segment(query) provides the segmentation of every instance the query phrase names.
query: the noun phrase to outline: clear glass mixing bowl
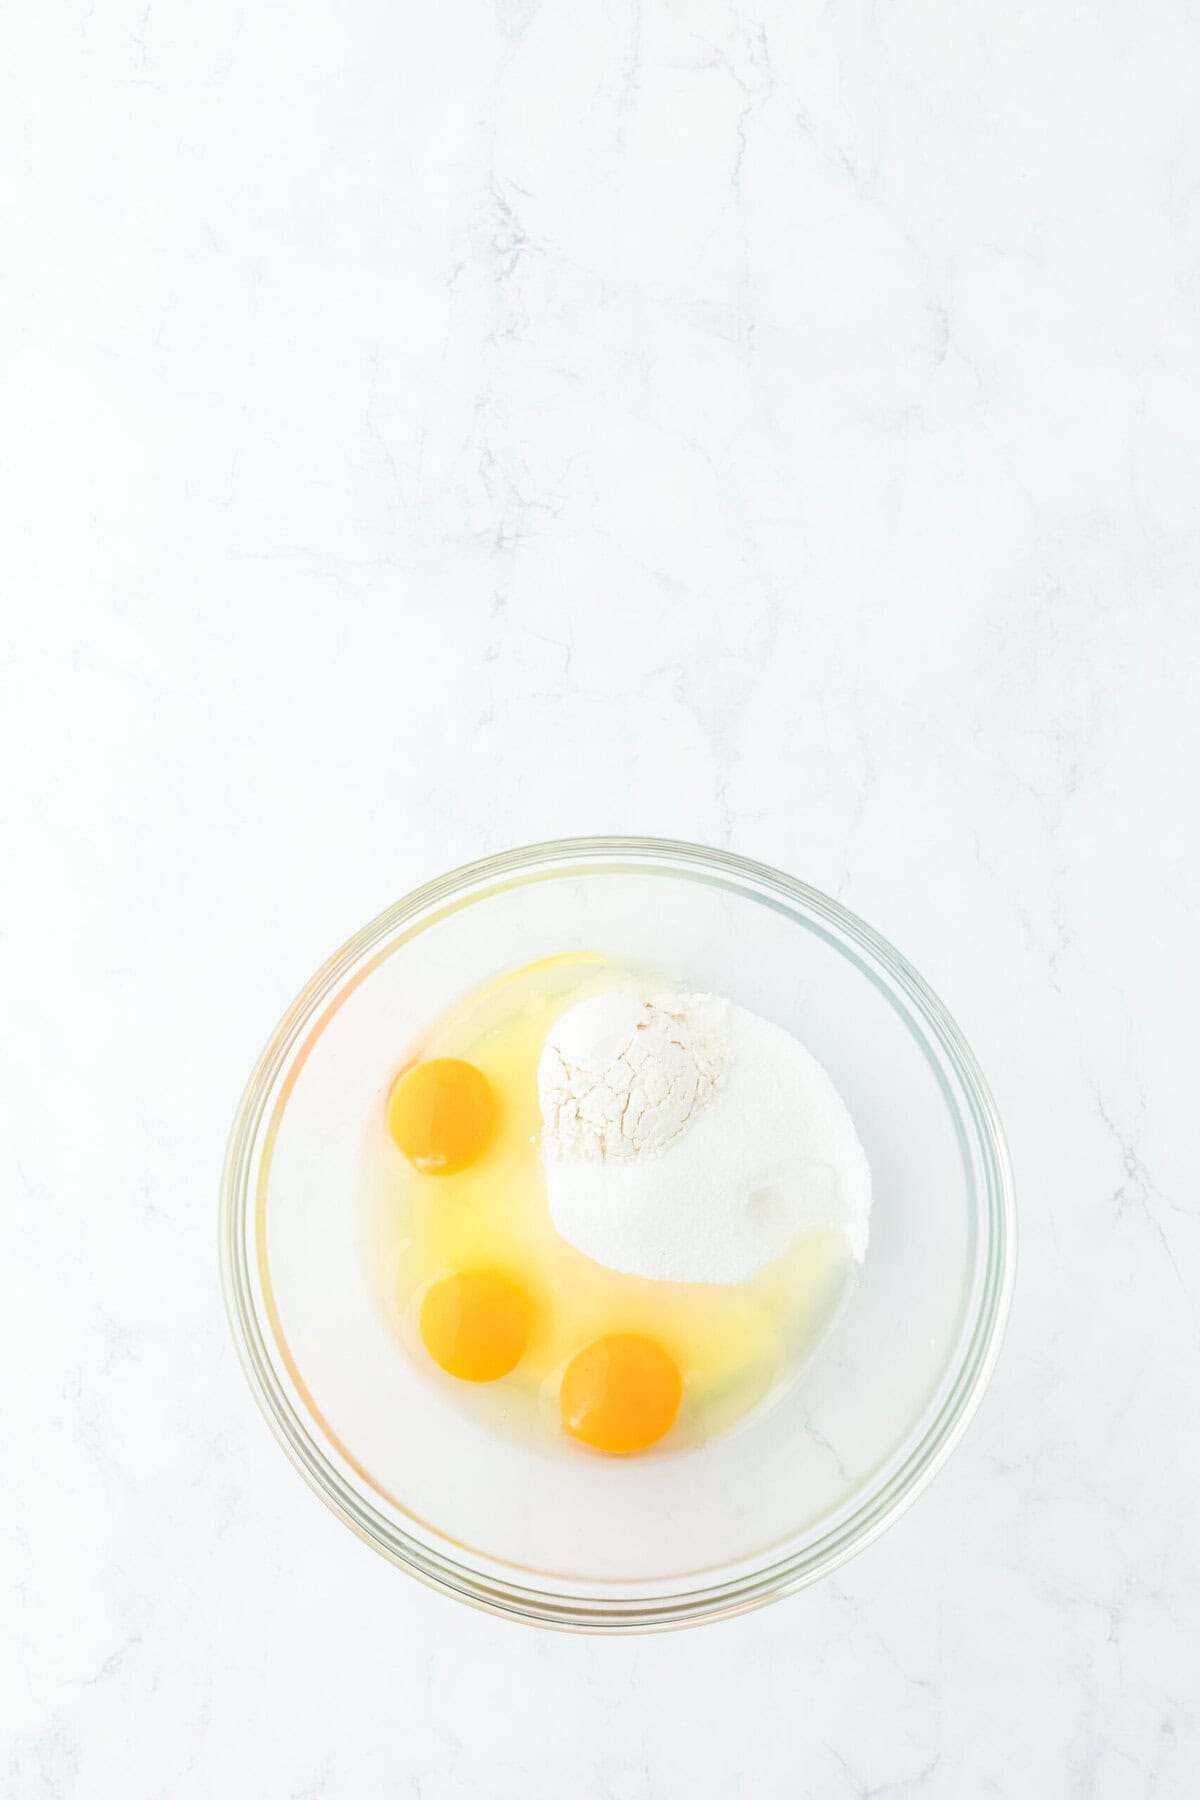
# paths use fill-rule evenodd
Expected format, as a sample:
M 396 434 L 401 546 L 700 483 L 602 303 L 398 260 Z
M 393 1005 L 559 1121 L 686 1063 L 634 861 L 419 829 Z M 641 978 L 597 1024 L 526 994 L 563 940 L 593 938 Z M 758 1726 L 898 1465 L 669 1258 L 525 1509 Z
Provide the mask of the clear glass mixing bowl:
M 957 1026 L 917 973 L 874 931 L 824 894 L 769 868 L 702 846 L 643 839 L 577 839 L 516 850 L 450 873 L 401 901 L 351 939 L 312 979 L 278 1026 L 250 1079 L 233 1127 L 222 1186 L 221 1247 L 228 1315 L 252 1387 L 284 1449 L 325 1502 L 381 1553 L 441 1590 L 504 1615 L 566 1628 L 629 1631 L 702 1621 L 759 1605 L 824 1576 L 880 1534 L 930 1479 L 966 1428 L 997 1357 L 1014 1274 L 1014 1199 L 1003 1133 L 985 1081 Z M 722 993 L 794 1031 L 826 1067 L 851 1110 L 873 1171 L 874 1201 L 869 1255 L 832 1332 L 796 1385 L 765 1415 L 692 1451 L 637 1460 L 539 1454 L 446 1405 L 394 1345 L 369 1301 L 355 1228 L 354 1179 L 366 1119 L 404 1048 L 457 996 L 507 967 L 577 949 L 665 969 L 690 989 Z

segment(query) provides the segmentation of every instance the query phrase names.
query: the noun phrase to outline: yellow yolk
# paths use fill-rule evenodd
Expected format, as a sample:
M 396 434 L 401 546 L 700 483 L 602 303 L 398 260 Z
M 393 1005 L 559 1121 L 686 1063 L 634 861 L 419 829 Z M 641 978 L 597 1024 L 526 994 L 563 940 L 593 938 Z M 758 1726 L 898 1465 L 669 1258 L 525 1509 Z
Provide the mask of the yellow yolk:
M 617 1454 L 656 1444 L 684 1449 L 728 1429 L 790 1380 L 832 1317 L 851 1268 L 840 1234 L 812 1234 L 745 1284 L 665 1283 L 626 1276 L 588 1259 L 558 1235 L 548 1211 L 536 1072 L 548 1031 L 566 1005 L 612 987 L 621 972 L 598 957 L 570 955 L 523 967 L 467 994 L 429 1028 L 422 1044 L 427 1061 L 410 1064 L 369 1120 L 358 1184 L 359 1229 L 369 1289 L 396 1344 L 428 1370 L 430 1360 L 459 1379 L 442 1388 L 442 1398 L 489 1426 L 579 1456 L 581 1443 Z
M 648 1448 L 669 1432 L 678 1412 L 682 1391 L 680 1371 L 669 1355 L 652 1339 L 630 1334 L 615 1334 L 595 1340 L 572 1359 L 564 1374 L 559 1396 L 564 1427 L 575 1437 L 594 1448 L 614 1454 L 628 1454 Z
M 494 1271 L 480 1269 L 457 1272 L 434 1283 L 423 1296 L 419 1320 L 421 1337 L 433 1360 L 450 1374 L 464 1381 L 489 1382 L 508 1374 L 522 1358 L 528 1337 L 529 1315 L 524 1295 L 511 1281 Z
M 484 1074 L 472 1064 L 455 1058 L 439 1058 L 418 1063 L 399 1077 L 389 1095 L 387 1112 L 390 1134 L 411 1163 L 420 1173 L 446 1175 L 462 1170 L 478 1158 L 494 1133 L 496 1109 L 492 1090 Z

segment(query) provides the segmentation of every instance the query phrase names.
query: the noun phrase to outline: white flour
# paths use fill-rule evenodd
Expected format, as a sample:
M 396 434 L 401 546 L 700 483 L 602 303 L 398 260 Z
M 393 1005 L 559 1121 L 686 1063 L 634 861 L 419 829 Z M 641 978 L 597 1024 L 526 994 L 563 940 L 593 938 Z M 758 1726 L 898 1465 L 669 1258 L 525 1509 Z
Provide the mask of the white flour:
M 851 1119 L 825 1071 L 793 1036 L 751 1012 L 708 996 L 670 996 L 647 1002 L 624 992 L 583 1001 L 563 1014 L 550 1033 L 538 1073 L 550 1213 L 560 1235 L 593 1260 L 624 1273 L 656 1279 L 729 1284 L 744 1280 L 785 1252 L 806 1230 L 841 1229 L 856 1260 L 866 1254 L 871 1177 Z
M 543 1149 L 548 1159 L 619 1160 L 666 1148 L 715 1097 L 728 1060 L 727 1029 L 729 1003 L 706 996 L 678 995 L 645 1000 L 632 992 L 614 991 L 585 1000 L 568 1009 L 551 1030 L 539 1065 L 539 1093 L 544 1120 Z

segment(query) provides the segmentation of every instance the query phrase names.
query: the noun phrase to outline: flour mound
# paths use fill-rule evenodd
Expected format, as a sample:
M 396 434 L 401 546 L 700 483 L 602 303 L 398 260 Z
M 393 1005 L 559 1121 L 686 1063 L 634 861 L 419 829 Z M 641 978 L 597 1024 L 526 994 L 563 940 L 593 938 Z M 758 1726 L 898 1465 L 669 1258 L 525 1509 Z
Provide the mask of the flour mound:
M 539 1094 L 544 1121 L 543 1150 L 548 1160 L 620 1161 L 666 1149 L 715 1100 L 728 1064 L 728 1002 L 706 995 L 671 995 L 645 999 L 633 993 L 617 991 L 594 996 L 568 1009 L 550 1031 L 538 1068 Z

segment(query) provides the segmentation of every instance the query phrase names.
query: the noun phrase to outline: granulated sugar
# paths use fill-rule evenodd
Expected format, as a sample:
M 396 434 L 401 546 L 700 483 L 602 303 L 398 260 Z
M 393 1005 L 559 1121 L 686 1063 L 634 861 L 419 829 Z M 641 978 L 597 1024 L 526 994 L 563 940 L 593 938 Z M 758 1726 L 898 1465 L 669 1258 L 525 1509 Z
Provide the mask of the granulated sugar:
M 784 1253 L 804 1231 L 841 1230 L 856 1261 L 865 1256 L 871 1198 L 869 1169 L 848 1111 L 822 1067 L 790 1033 L 744 1009 L 709 996 L 677 995 L 645 1000 L 624 992 L 594 997 L 567 1010 L 551 1031 L 538 1073 L 550 1214 L 560 1235 L 593 1260 L 620 1272 L 660 1280 L 728 1284 L 743 1281 Z

